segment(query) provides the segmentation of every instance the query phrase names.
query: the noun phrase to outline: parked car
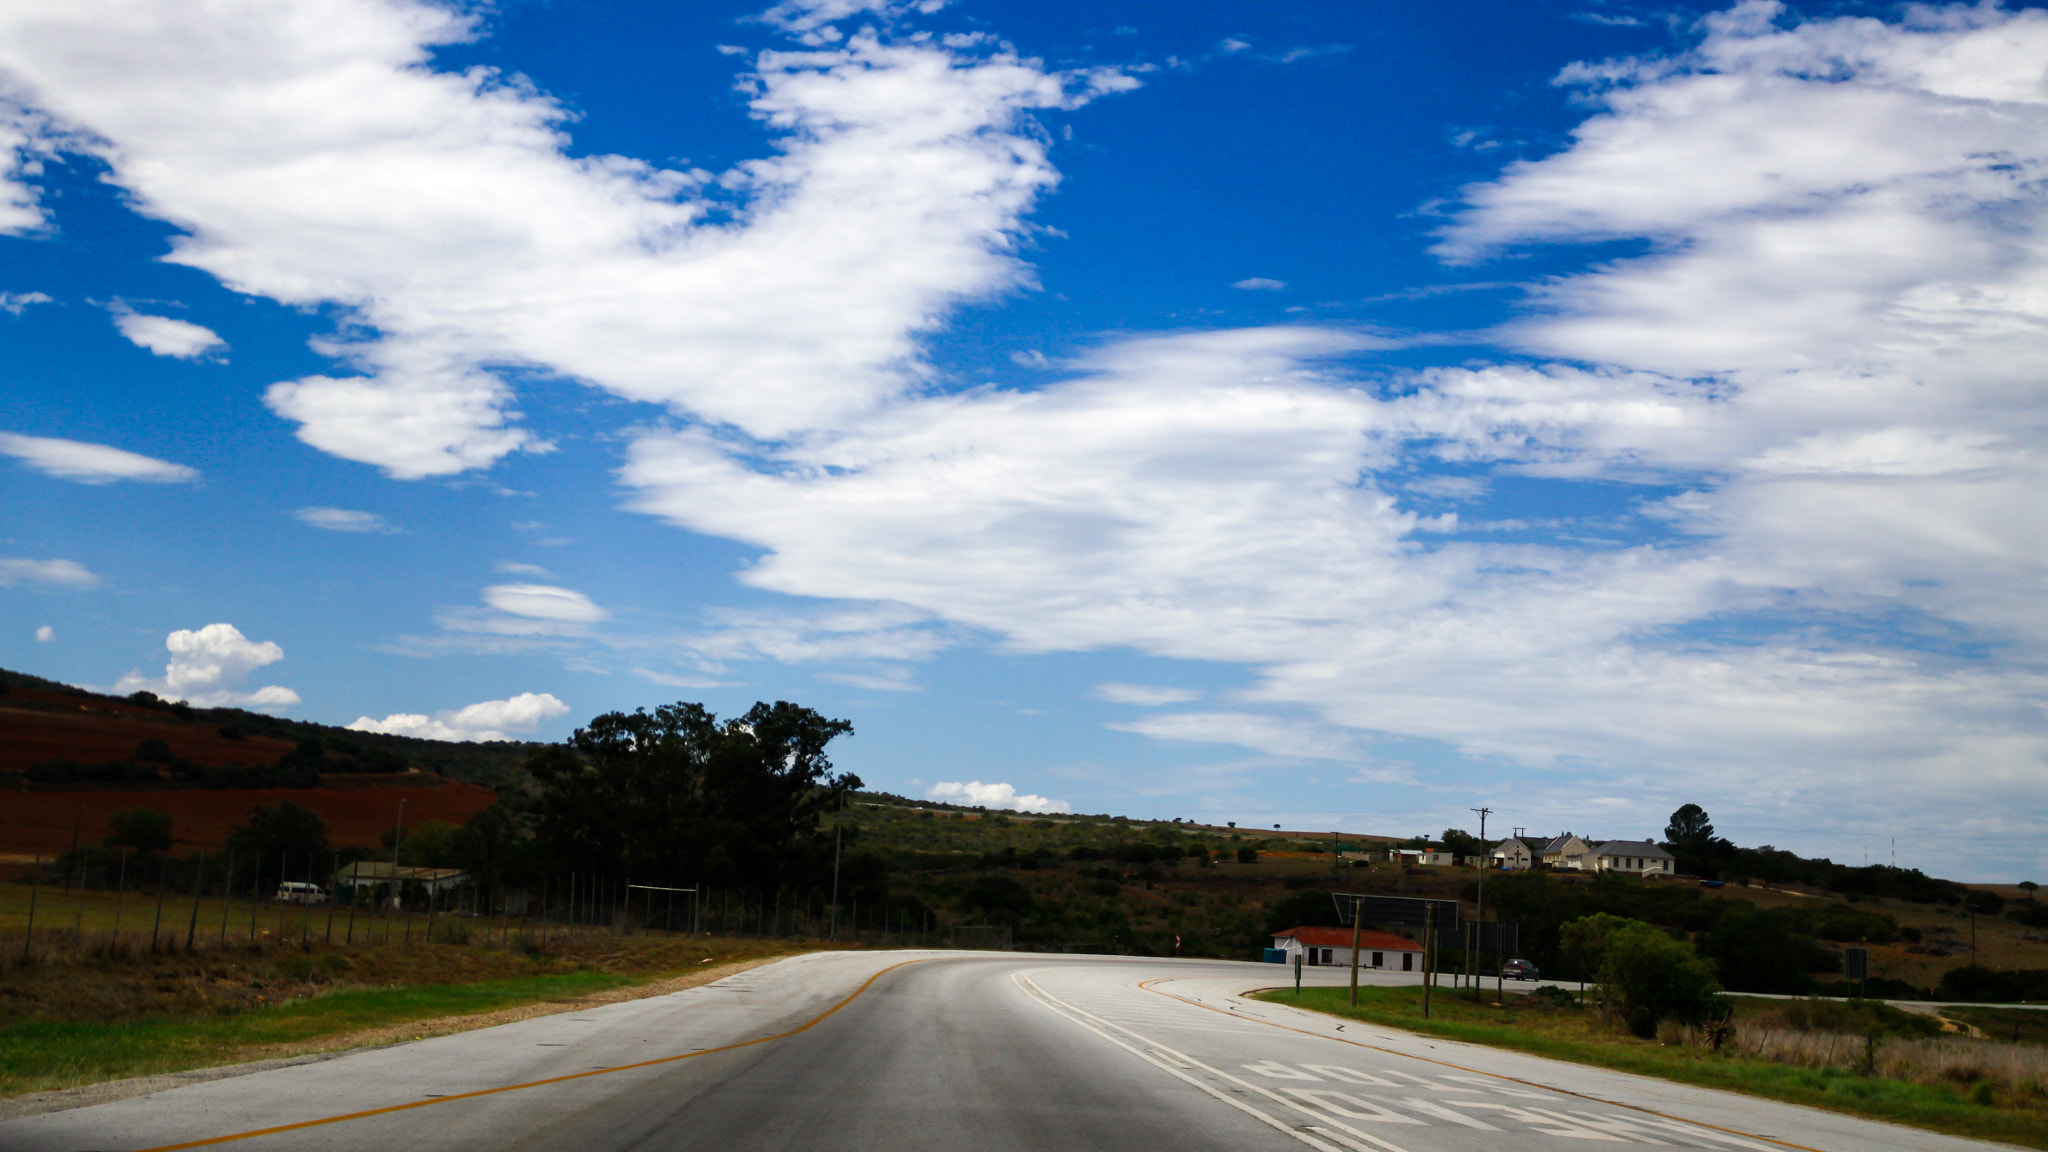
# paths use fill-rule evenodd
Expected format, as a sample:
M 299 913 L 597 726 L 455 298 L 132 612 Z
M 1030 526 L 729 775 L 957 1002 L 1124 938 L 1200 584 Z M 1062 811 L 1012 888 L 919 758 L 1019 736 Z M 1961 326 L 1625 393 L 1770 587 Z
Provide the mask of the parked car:
M 328 899 L 327 894 L 317 885 L 305 882 L 285 881 L 278 888 L 273 899 L 280 903 L 313 904 L 325 903 Z
M 1534 963 L 1525 959 L 1509 959 L 1502 967 L 1501 974 L 1503 978 L 1509 978 L 1534 981 L 1539 979 L 1539 970 Z

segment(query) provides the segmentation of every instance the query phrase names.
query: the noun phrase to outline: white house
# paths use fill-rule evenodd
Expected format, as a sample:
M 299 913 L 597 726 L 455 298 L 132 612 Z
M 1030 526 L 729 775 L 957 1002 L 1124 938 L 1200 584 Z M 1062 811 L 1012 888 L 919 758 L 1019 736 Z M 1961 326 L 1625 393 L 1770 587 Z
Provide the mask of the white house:
M 1296 955 L 1300 955 L 1305 966 L 1351 966 L 1353 931 L 1348 928 L 1298 927 L 1272 936 L 1274 947 L 1288 952 L 1287 963 L 1292 964 Z M 1389 932 L 1366 930 L 1359 933 L 1359 966 L 1363 968 L 1414 971 L 1421 969 L 1423 949 L 1420 944 Z
M 1653 843 L 1628 841 L 1611 841 L 1599 845 L 1592 853 L 1593 866 L 1596 871 L 1649 876 L 1674 874 L 1675 860 L 1669 853 Z
M 1456 863 L 1456 855 L 1444 845 L 1433 844 L 1422 848 L 1401 847 L 1394 850 L 1400 862 L 1406 865 L 1431 866 L 1450 866 Z
M 1536 855 L 1526 842 L 1518 838 L 1511 838 L 1504 841 L 1494 849 L 1490 855 L 1495 867 L 1507 870 L 1526 870 L 1532 867 L 1536 861 Z
M 1575 835 L 1567 832 L 1544 843 L 1536 852 L 1537 861 L 1557 870 L 1590 870 L 1594 868 L 1593 851 L 1586 841 Z

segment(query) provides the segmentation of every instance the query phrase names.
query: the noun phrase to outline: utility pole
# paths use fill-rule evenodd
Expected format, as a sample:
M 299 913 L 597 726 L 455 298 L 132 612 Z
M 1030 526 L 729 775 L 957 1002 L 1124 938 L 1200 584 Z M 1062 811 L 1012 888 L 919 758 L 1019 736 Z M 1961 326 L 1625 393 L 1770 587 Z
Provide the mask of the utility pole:
M 402 838 L 404 798 L 400 798 L 398 805 L 397 820 L 395 828 L 392 855 L 392 872 L 391 877 L 394 907 L 399 903 L 401 891 L 399 883 L 399 848 Z M 387 924 L 387 941 L 389 933 Z
M 1350 1004 L 1356 1007 L 1358 1000 L 1359 953 L 1361 945 L 1362 915 L 1363 899 L 1354 899 L 1353 914 L 1353 936 L 1351 948 L 1350 981 Z
M 1486 839 L 1486 821 L 1491 810 L 1488 806 L 1472 809 L 1480 816 L 1480 832 L 1479 836 L 1481 855 L 1476 906 L 1473 948 L 1472 979 L 1476 999 L 1479 993 L 1477 960 L 1482 953 L 1478 937 L 1483 933 L 1484 913 L 1484 878 L 1490 866 L 1490 855 Z

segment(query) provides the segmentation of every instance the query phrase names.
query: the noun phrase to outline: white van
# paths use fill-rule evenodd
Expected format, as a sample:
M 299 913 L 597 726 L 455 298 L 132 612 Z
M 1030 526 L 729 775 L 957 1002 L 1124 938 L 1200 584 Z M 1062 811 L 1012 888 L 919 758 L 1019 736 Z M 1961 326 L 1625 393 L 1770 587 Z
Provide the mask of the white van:
M 327 894 L 317 885 L 305 882 L 285 881 L 278 888 L 274 898 L 278 903 L 315 904 L 327 902 Z

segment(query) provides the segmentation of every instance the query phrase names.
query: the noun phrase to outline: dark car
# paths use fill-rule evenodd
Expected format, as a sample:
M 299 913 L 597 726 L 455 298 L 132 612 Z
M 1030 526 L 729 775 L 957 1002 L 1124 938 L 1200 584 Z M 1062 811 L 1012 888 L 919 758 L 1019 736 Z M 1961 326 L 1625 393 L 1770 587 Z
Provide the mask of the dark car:
M 1536 965 L 1525 959 L 1510 959 L 1502 967 L 1501 974 L 1503 978 L 1509 978 L 1534 981 L 1539 979 L 1539 972 Z

